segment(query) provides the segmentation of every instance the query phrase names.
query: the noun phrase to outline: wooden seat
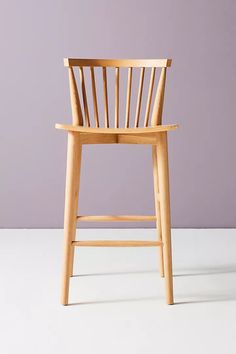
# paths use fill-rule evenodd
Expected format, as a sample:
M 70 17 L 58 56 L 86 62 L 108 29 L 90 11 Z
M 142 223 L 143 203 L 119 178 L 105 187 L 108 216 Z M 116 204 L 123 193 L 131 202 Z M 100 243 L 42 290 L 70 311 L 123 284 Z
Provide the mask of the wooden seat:
M 171 67 L 171 59 L 142 60 L 124 59 L 64 59 L 64 65 L 68 67 L 69 75 L 70 93 L 72 113 L 72 125 L 56 124 L 56 128 L 68 131 L 67 168 L 65 202 L 64 233 L 64 264 L 63 273 L 62 304 L 68 304 L 70 278 L 73 274 L 74 247 L 147 247 L 158 246 L 160 250 L 160 275 L 165 277 L 166 289 L 166 300 L 167 304 L 173 304 L 173 294 L 170 215 L 167 132 L 176 129 L 178 125 L 162 125 L 162 117 L 167 67 Z M 103 216 L 77 215 L 82 146 L 86 144 L 148 144 L 152 146 L 154 186 L 155 215 L 111 215 Z M 157 241 L 132 241 L 127 240 L 119 241 L 96 240 L 80 241 L 76 240 L 76 223 L 86 221 L 118 221 L 122 222 L 131 221 L 156 221 L 157 231 Z M 121 92 L 125 85 L 126 99 L 121 101 Z M 109 104 L 114 105 L 112 116 L 110 113 Z M 112 94 L 111 81 L 114 81 L 114 97 Z M 77 85 L 77 76 L 79 72 L 80 85 Z M 142 98 L 146 87 L 146 99 Z M 137 94 L 131 94 L 137 87 Z M 98 89 L 98 80 L 102 81 Z M 156 84 L 155 95 L 152 95 Z M 91 105 L 94 109 L 91 116 Z M 132 118 L 132 111 L 136 112 Z M 104 105 L 101 109 L 101 100 Z

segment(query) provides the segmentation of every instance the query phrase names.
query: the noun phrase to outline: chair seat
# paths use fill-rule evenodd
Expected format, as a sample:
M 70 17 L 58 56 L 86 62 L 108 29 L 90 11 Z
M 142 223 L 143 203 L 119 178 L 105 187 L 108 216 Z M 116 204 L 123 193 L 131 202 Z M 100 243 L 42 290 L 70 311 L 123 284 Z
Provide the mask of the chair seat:
M 129 134 L 134 135 L 145 134 L 143 135 L 157 133 L 167 131 L 174 130 L 178 128 L 178 125 L 174 124 L 170 125 L 160 125 L 152 127 L 138 128 L 94 128 L 79 126 L 67 125 L 61 124 L 57 124 L 54 126 L 58 129 L 89 134 L 87 133 L 96 134 L 118 134 L 116 135 L 125 134 Z

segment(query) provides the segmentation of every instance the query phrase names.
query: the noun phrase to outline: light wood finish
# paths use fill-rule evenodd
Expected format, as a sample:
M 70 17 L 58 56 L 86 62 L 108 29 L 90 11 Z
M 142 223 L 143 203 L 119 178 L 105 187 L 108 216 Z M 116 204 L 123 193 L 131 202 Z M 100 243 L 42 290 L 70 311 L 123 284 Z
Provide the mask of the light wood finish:
M 117 143 L 120 144 L 150 144 L 148 145 L 156 144 L 156 138 L 155 136 L 147 137 L 149 136 L 137 135 L 124 135 L 120 134 L 118 135 L 117 136 Z
M 172 60 L 170 59 L 85 59 L 65 58 L 64 61 L 64 66 L 69 67 L 78 66 L 109 67 L 170 67 L 171 65 Z
M 159 241 L 162 241 L 161 219 L 160 212 L 160 198 L 159 189 L 158 176 L 157 155 L 157 148 L 155 144 L 152 148 L 153 168 L 154 191 L 155 210 L 156 212 L 156 219 L 157 237 Z M 163 254 L 163 250 L 164 249 L 160 248 L 159 253 L 159 269 L 161 277 L 164 277 L 164 265 Z
M 166 289 L 166 298 L 167 304 L 173 304 L 173 287 L 172 264 L 171 237 L 170 205 L 169 186 L 168 152 L 167 143 L 167 133 L 163 132 L 158 135 L 157 150 L 157 156 L 158 176 L 160 199 L 161 228 L 162 234 L 163 250 L 164 262 L 164 266 Z
M 115 128 L 118 128 L 119 126 L 119 83 L 120 73 L 120 69 L 118 66 L 115 71 L 115 75 L 116 79 L 115 84 Z
M 62 283 L 62 304 L 66 305 L 68 304 L 69 286 L 69 279 L 72 274 L 73 268 L 73 256 L 74 250 L 72 246 L 72 241 L 74 241 L 76 233 L 76 221 L 78 200 L 79 186 L 80 171 L 81 159 L 81 145 L 78 137 L 74 132 L 69 132 L 68 135 L 67 165 L 66 180 L 65 203 L 64 228 L 64 262 Z
M 130 107 L 131 93 L 132 77 L 132 67 L 128 68 L 128 75 L 127 86 L 127 90 L 126 107 L 126 115 L 125 124 L 125 128 L 127 128 L 129 127 L 130 113 Z
M 80 221 L 103 221 L 112 222 L 116 221 L 121 222 L 125 222 L 134 221 L 132 222 L 141 221 L 143 222 L 148 221 L 156 221 L 156 216 L 142 215 L 141 216 L 137 215 L 106 215 L 104 216 L 77 216 L 77 220 Z
M 69 279 L 73 272 L 73 259 L 75 247 L 149 247 L 160 246 L 160 275 L 165 276 L 166 292 L 166 303 L 173 304 L 173 292 L 170 217 L 169 182 L 167 143 L 167 132 L 177 129 L 177 125 L 162 125 L 162 118 L 166 77 L 166 68 L 172 64 L 170 59 L 143 60 L 123 59 L 69 59 L 64 61 L 69 71 L 70 94 L 73 120 L 72 125 L 56 124 L 56 128 L 67 131 L 68 135 L 67 170 L 66 185 L 64 230 L 65 230 L 63 281 L 62 294 L 62 303 L 67 305 L 69 292 Z M 147 144 L 152 145 L 155 210 L 155 215 L 103 215 L 99 216 L 87 215 L 77 215 L 78 195 L 81 158 L 81 149 L 83 144 Z M 75 240 L 76 223 L 83 222 L 152 222 L 156 222 L 157 232 L 157 241 L 119 240 L 115 241 L 107 240 Z M 110 128 L 108 100 L 107 67 L 113 67 L 115 76 L 114 119 L 114 128 Z M 93 102 L 94 120 L 90 121 L 88 105 L 83 67 L 87 67 L 90 71 L 92 96 Z M 127 87 L 125 107 L 124 128 L 122 125 L 120 92 L 123 86 L 121 81 L 122 77 L 121 72 L 124 68 L 128 68 Z M 95 72 L 99 70 L 96 80 L 102 80 L 103 90 L 104 112 L 100 122 L 98 111 L 98 98 L 96 89 Z M 146 67 L 151 69 L 144 117 L 141 118 L 142 97 L 144 89 L 144 78 Z M 133 69 L 140 71 L 138 92 L 131 93 L 136 87 L 132 83 Z M 74 66 L 79 68 L 80 76 L 80 93 L 77 87 L 76 80 L 73 70 Z M 131 117 L 131 97 L 137 97 L 135 117 Z M 158 67 L 161 71 L 155 97 L 153 93 Z M 82 113 L 79 97 L 83 97 L 84 114 Z M 140 121 L 144 122 L 144 128 L 140 127 Z M 91 126 L 94 121 L 95 127 Z M 152 99 L 153 107 L 151 113 Z M 105 124 L 105 128 L 100 127 Z
M 107 240 L 98 240 L 100 241 L 94 240 L 96 241 L 93 240 L 89 241 L 74 241 L 72 242 L 72 246 L 76 246 L 81 247 L 81 246 L 86 247 L 145 247 L 162 246 L 162 243 L 157 241 L 142 241 L 124 240 L 126 241 L 120 240 L 111 240 L 113 241 Z
M 104 67 L 102 68 L 103 72 L 103 82 L 104 98 L 104 102 L 105 118 L 105 128 L 109 128 L 109 115 L 108 104 L 108 100 L 107 83 L 107 78 L 106 67 Z
M 93 101 L 94 111 L 95 127 L 98 128 L 99 126 L 98 108 L 97 100 L 96 87 L 95 79 L 94 68 L 92 67 L 90 67 L 91 79 L 92 87 Z
M 118 140 L 118 136 L 115 134 L 99 134 L 81 133 L 83 134 L 78 134 L 80 137 L 81 144 L 117 144 Z
M 107 67 L 114 67 L 115 71 L 110 72 L 115 75 L 115 101 L 114 128 L 117 129 L 138 128 L 140 125 L 140 115 L 145 109 L 145 114 L 142 120 L 145 129 L 149 124 L 149 117 L 151 114 L 151 120 L 150 125 L 154 127 L 161 124 L 164 99 L 164 95 L 166 76 L 166 70 L 171 64 L 171 59 L 143 60 L 98 59 L 73 59 L 67 58 L 65 64 L 69 70 L 72 111 L 73 113 L 73 125 L 78 126 L 84 126 L 97 129 L 101 126 L 108 128 L 113 125 L 109 118 L 109 114 L 107 72 Z M 120 120 L 120 91 L 123 87 L 120 77 L 121 70 L 125 70 L 128 68 L 127 88 L 126 97 L 126 107 L 124 128 L 122 126 L 123 120 Z M 89 109 L 86 91 L 84 68 L 89 67 L 91 78 L 91 88 L 93 101 L 94 123 L 90 121 Z M 102 75 L 97 76 L 97 80 L 102 80 L 103 90 L 103 94 L 104 112 L 101 116 L 102 122 L 99 121 L 97 93 L 96 91 L 95 70 L 102 70 Z M 150 68 L 151 70 L 148 92 L 147 93 L 147 102 L 142 103 L 142 99 L 144 88 L 144 78 L 146 68 Z M 132 85 L 133 68 L 140 72 L 139 86 L 137 92 L 131 93 L 136 89 L 136 85 Z M 76 80 L 73 71 L 74 66 L 78 66 L 80 74 L 80 83 L 81 89 L 79 94 L 76 84 Z M 131 101 L 131 96 L 137 97 L 135 115 L 131 117 L 132 106 Z M 152 112 L 151 111 L 153 91 L 156 76 L 158 79 L 157 89 L 154 100 Z M 83 99 L 84 114 L 82 113 L 79 98 L 80 94 Z M 160 67 L 161 73 L 160 78 L 155 74 Z M 130 122 L 134 122 L 132 128 Z M 144 103 L 145 107 L 141 110 Z
M 147 102 L 146 110 L 145 115 L 144 126 L 147 127 L 148 125 L 150 111 L 151 105 L 152 96 L 153 92 L 153 89 L 155 77 L 155 72 L 156 68 L 154 66 L 151 71 L 150 81 L 149 86 Z
M 86 92 L 85 83 L 83 68 L 81 67 L 79 67 L 80 74 L 81 86 L 82 93 L 83 99 L 84 108 L 85 118 L 86 126 L 89 127 L 90 127 L 90 123 L 89 112 L 88 108 Z
M 145 72 L 145 68 L 141 68 L 140 77 L 139 86 L 137 102 L 136 112 L 135 119 L 135 127 L 137 128 L 139 126 L 139 122 L 140 114 L 141 104 L 143 88 L 144 76 Z
M 80 102 L 77 87 L 74 73 L 72 67 L 69 67 L 69 78 L 70 94 L 72 113 L 72 117 L 73 125 L 77 126 L 78 125 L 83 125 L 83 117 Z
M 154 104 L 151 122 L 151 125 L 154 126 L 162 124 L 162 116 L 164 100 L 164 96 L 166 77 L 166 68 L 162 68 L 160 77 L 158 85 L 155 99 Z
M 133 134 L 137 135 L 141 134 L 148 135 L 161 132 L 166 131 L 176 130 L 179 126 L 175 124 L 171 125 L 162 125 L 153 127 L 141 128 L 108 128 L 110 129 L 102 128 L 89 128 L 78 126 L 69 125 L 61 124 L 57 124 L 54 126 L 58 129 L 83 133 L 108 134 Z

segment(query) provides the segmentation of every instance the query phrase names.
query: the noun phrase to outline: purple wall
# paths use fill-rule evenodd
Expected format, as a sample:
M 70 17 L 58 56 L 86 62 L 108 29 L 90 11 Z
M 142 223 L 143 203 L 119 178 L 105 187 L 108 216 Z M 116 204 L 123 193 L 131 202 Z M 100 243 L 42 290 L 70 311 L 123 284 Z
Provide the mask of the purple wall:
M 1 99 L 1 136 L 0 143 L 1 165 L 0 226 L 9 228 L 28 227 L 61 227 L 63 223 L 66 140 L 66 134 L 55 130 L 53 125 L 57 122 L 70 122 L 70 113 L 67 70 L 63 67 L 62 57 L 90 57 L 173 58 L 173 65 L 168 74 L 164 119 L 166 123 L 179 123 L 182 128 L 169 134 L 172 214 L 172 226 L 177 227 L 236 227 L 236 174 L 235 153 L 236 149 L 235 84 L 236 51 L 235 46 L 236 24 L 235 18 L 236 4 L 235 0 L 195 1 L 188 0 L 112 1 L 107 0 L 59 1 L 14 1 L 2 0 L 1 4 L 0 21 L 1 65 L 0 95 Z M 154 212 L 150 147 L 145 146 L 111 146 L 86 146 L 84 150 L 80 205 L 80 213 L 136 213 L 147 214 Z

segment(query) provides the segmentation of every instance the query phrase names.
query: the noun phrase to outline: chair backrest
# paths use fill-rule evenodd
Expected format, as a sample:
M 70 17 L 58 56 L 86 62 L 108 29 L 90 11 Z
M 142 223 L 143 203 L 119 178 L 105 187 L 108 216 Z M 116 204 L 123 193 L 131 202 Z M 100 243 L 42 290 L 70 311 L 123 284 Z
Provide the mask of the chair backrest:
M 153 126 L 162 124 L 162 116 L 166 76 L 166 68 L 171 66 L 171 59 L 144 59 L 140 60 L 136 59 L 114 59 L 74 59 L 68 58 L 64 60 L 64 65 L 69 69 L 69 78 L 73 125 L 87 126 L 88 127 L 93 126 L 98 127 L 105 126 L 105 128 L 113 127 L 117 128 L 121 127 L 130 128 L 128 127 Z M 123 86 L 125 91 L 124 100 L 124 104 L 121 105 L 121 90 Z M 109 110 L 109 104 L 113 105 L 114 118 L 112 120 Z M 77 81 L 77 73 L 74 67 L 78 67 L 79 77 Z M 102 114 L 99 104 L 102 100 L 103 103 Z M 91 111 L 90 102 L 93 107 L 93 117 L 90 115 Z M 114 81 L 113 90 L 110 86 L 111 81 Z M 156 85 L 156 92 L 155 96 L 152 94 Z M 100 90 L 97 84 L 100 78 Z M 144 94 L 146 90 L 146 99 L 142 98 Z M 83 111 L 81 105 L 81 95 L 83 103 Z M 135 112 L 131 120 L 131 111 Z M 161 69 L 158 77 L 157 68 Z M 104 97 L 99 101 L 99 95 Z M 142 101 L 147 103 L 142 105 Z M 109 74 L 110 81 L 107 79 Z M 152 113 L 150 120 L 150 111 Z M 77 85 L 78 80 L 81 82 Z M 136 94 L 133 92 L 135 88 Z M 138 73 L 139 79 L 137 77 Z

